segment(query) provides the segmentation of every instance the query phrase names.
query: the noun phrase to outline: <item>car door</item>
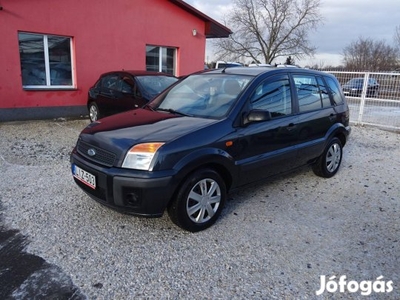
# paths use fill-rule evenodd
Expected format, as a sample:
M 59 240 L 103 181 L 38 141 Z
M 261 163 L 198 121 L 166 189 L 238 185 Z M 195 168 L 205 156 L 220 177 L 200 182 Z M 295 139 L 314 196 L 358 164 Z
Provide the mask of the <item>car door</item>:
M 287 74 L 283 75 L 277 75 L 268 78 L 259 84 L 255 89 L 249 100 L 250 112 L 268 112 L 271 116 L 269 120 L 265 120 L 258 122 L 252 122 L 237 129 L 237 135 L 235 159 L 240 171 L 240 183 L 245 184 L 279 173 L 292 168 L 296 166 L 296 158 L 297 154 L 294 145 L 297 135 L 297 117 L 293 114 L 292 93 L 289 78 Z
M 142 106 L 147 102 L 143 98 L 138 88 L 138 86 L 133 76 L 128 75 L 123 73 L 120 78 L 121 83 L 120 84 L 121 89 L 120 91 L 118 104 L 118 108 L 120 111 L 124 111 L 128 110 L 135 109 Z
M 120 84 L 119 75 L 116 73 L 105 75 L 102 79 L 101 88 L 99 93 L 96 98 L 96 103 L 100 111 L 106 115 L 113 114 L 117 112 L 118 110 L 115 105 L 115 101 L 118 95 L 120 88 Z
M 304 165 L 320 155 L 325 147 L 327 135 L 330 129 L 337 121 L 337 114 L 335 110 L 325 82 L 322 77 L 308 74 L 293 74 L 293 78 L 296 87 L 298 118 L 297 123 L 298 135 L 295 144 L 298 149 L 298 162 Z

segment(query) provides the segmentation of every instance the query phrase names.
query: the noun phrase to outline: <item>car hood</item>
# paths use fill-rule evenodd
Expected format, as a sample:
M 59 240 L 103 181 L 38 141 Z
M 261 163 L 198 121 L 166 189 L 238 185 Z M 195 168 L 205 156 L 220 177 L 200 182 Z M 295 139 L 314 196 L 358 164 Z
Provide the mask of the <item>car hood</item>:
M 186 117 L 174 114 L 143 109 L 134 110 L 111 116 L 90 124 L 81 132 L 80 139 L 89 144 L 106 150 L 114 153 L 120 156 L 124 156 L 127 150 L 136 144 L 150 142 L 168 142 L 174 140 L 199 129 L 217 122 L 219 120 L 202 118 Z

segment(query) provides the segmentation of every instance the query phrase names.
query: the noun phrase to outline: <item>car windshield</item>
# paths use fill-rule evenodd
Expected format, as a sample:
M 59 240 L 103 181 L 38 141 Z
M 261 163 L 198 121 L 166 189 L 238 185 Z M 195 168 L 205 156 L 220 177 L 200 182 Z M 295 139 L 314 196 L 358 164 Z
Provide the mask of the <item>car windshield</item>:
M 158 110 L 168 111 L 190 116 L 210 118 L 220 118 L 226 115 L 235 102 L 241 92 L 249 83 L 254 77 L 248 76 L 225 74 L 198 74 L 189 76 L 176 85 L 170 90 L 163 97 L 158 99 L 152 104 L 152 108 Z
M 351 79 L 350 82 L 349 80 L 347 84 L 350 85 L 363 85 L 363 79 L 359 78 L 354 78 L 356 79 Z
M 153 76 L 136 76 L 136 79 L 139 83 L 145 92 L 149 93 L 150 98 L 153 98 L 178 80 L 176 77 L 161 75 L 155 75 L 157 76 L 151 75 Z

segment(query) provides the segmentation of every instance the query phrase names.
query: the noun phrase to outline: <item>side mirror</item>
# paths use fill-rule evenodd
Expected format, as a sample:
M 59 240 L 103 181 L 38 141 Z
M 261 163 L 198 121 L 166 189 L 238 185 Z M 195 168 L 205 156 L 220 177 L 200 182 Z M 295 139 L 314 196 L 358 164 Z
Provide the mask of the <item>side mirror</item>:
M 251 110 L 244 118 L 244 125 L 249 124 L 247 123 L 260 122 L 267 121 L 271 119 L 271 115 L 269 111 L 254 109 L 256 110 Z

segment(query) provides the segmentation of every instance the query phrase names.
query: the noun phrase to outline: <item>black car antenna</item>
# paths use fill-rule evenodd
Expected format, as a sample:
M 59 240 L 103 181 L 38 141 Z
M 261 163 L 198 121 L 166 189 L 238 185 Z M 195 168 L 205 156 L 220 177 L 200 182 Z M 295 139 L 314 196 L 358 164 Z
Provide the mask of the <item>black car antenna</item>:
M 221 72 L 221 73 L 225 73 L 225 71 L 228 66 L 228 65 L 227 61 L 223 61 L 225 65 L 225 66 Z

